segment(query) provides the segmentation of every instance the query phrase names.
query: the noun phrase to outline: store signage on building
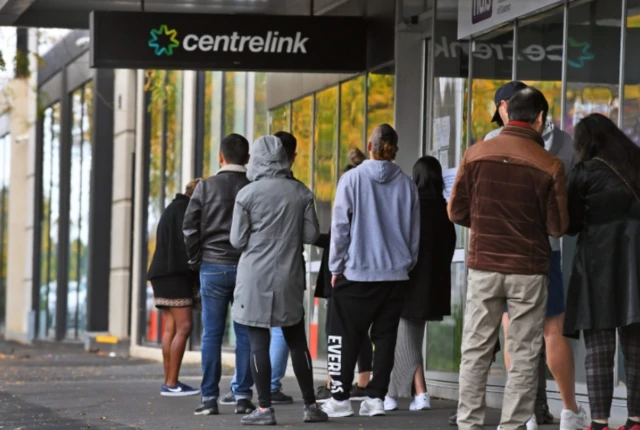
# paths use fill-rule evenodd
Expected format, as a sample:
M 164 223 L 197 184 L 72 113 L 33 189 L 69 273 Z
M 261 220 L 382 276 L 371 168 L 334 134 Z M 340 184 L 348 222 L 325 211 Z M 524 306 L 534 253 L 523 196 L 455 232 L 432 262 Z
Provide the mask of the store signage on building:
M 571 25 L 568 33 L 566 62 L 568 81 L 607 84 L 617 84 L 619 80 L 618 66 L 620 55 L 619 45 L 620 35 L 620 27 Z M 531 25 L 520 27 L 518 37 L 519 50 L 518 65 L 518 79 L 538 81 L 560 81 L 562 74 L 563 52 L 563 33 L 562 24 L 550 23 L 542 26 Z M 473 60 L 473 77 L 477 79 L 511 79 L 512 73 L 513 44 L 512 33 L 504 33 L 490 39 L 476 40 L 472 43 Z M 435 59 L 435 76 L 466 77 L 468 73 L 469 42 L 457 40 L 454 21 L 449 25 L 441 25 L 439 30 L 433 41 Z M 640 56 L 626 56 L 626 78 L 629 83 L 638 82 L 639 76 L 636 71 L 640 69 Z M 628 46 L 636 46 L 635 41 L 640 41 L 640 29 L 626 28 Z
M 512 20 L 516 18 L 555 4 L 562 4 L 563 0 L 458 0 L 458 38 L 462 39 Z
M 366 69 L 366 24 L 361 17 L 234 15 L 145 13 L 139 12 L 112 12 L 94 11 L 91 15 L 91 66 L 109 68 L 186 69 L 323 72 L 358 72 Z

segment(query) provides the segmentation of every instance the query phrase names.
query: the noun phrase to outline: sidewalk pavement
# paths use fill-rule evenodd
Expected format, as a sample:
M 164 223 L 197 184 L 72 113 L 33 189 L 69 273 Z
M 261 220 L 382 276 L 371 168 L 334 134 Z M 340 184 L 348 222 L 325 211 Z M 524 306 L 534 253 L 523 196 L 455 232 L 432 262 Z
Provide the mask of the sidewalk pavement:
M 221 406 L 221 415 L 207 417 L 193 416 L 193 409 L 198 406 L 199 397 L 164 398 L 159 395 L 162 378 L 162 364 L 138 359 L 112 358 L 104 355 L 84 352 L 79 345 L 42 344 L 27 346 L 0 341 L 0 429 L 42 430 L 55 429 L 207 429 L 222 430 L 247 428 L 240 425 L 240 416 L 233 414 L 233 406 Z M 408 412 L 408 400 L 399 402 L 401 409 L 384 417 L 355 417 L 336 419 L 324 424 L 303 424 L 301 397 L 294 379 L 288 377 L 284 382 L 284 391 L 294 396 L 295 404 L 275 406 L 278 428 L 331 429 L 409 429 L 456 430 L 448 425 L 448 416 L 455 411 L 456 403 L 451 401 L 432 400 L 432 410 L 422 412 Z M 199 366 L 185 365 L 181 373 L 181 381 L 197 387 L 200 381 Z M 494 430 L 499 420 L 499 410 L 489 410 L 487 414 L 487 429 Z M 225 369 L 221 389 L 224 395 L 233 370 Z M 356 415 L 360 402 L 353 402 Z M 556 426 L 542 426 L 550 429 Z

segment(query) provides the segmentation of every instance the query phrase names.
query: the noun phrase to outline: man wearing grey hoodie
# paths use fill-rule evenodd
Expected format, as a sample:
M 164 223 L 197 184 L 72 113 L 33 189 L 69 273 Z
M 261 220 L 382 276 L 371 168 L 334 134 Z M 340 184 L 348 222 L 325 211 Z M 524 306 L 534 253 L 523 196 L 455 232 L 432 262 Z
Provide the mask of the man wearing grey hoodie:
M 343 175 L 338 184 L 333 211 L 329 263 L 333 288 L 328 337 L 328 373 L 331 377 L 332 398 L 324 404 L 323 409 L 330 417 L 346 417 L 354 414 L 350 401 L 351 384 L 360 347 L 368 331 L 374 346 L 373 377 L 365 389 L 365 396 L 360 408 L 360 416 L 385 415 L 383 400 L 387 392 L 394 361 L 394 354 L 399 321 L 404 302 L 409 271 L 415 266 L 418 257 L 420 230 L 420 208 L 416 184 L 393 162 L 398 150 L 398 135 L 388 123 L 375 128 L 368 144 L 370 159 Z
M 568 341 L 563 335 L 563 329 L 565 302 L 563 283 L 561 247 L 560 239 L 550 238 L 550 244 L 552 251 L 549 277 L 547 309 L 544 330 L 544 344 L 539 369 L 538 392 L 536 397 L 535 414 L 527 424 L 527 430 L 534 430 L 538 424 L 553 424 L 553 416 L 549 413 L 546 394 L 546 379 L 545 356 L 550 370 L 558 385 L 564 406 L 561 416 L 561 429 L 566 430 L 575 430 L 586 428 L 589 424 L 584 409 L 576 403 L 575 390 L 574 361 L 572 350 Z M 546 150 L 552 153 L 563 162 L 567 179 L 576 162 L 576 158 L 571 136 L 558 128 L 548 120 L 542 134 Z M 495 122 L 501 127 L 487 134 L 485 140 L 492 139 L 501 133 L 503 125 L 510 121 L 507 112 L 508 102 L 515 92 L 528 86 L 520 81 L 512 81 L 499 88 L 495 95 L 496 112 L 491 122 Z M 508 313 L 504 312 L 503 327 L 506 340 L 509 321 Z M 505 346 L 505 365 L 509 366 L 509 358 Z

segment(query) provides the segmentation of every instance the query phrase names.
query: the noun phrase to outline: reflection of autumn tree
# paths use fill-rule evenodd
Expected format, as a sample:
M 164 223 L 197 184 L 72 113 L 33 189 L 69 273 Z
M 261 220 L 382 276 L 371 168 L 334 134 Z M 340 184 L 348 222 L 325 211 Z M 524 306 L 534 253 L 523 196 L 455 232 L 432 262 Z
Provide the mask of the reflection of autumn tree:
M 387 123 L 394 126 L 394 77 L 392 73 L 386 70 L 368 74 L 369 85 L 367 103 L 367 138 L 370 136 L 374 128 L 383 123 Z
M 287 104 L 271 111 L 271 124 L 269 132 L 271 135 L 279 131 L 289 131 L 289 123 L 290 109 L 289 104 Z
M 491 121 L 496 109 L 494 98 L 496 90 L 509 81 L 507 80 L 491 80 L 475 79 L 472 83 L 472 88 L 471 141 L 474 142 L 482 141 L 487 133 L 498 127 Z
M 146 72 L 146 79 L 145 90 L 150 93 L 150 100 L 148 108 L 150 122 L 149 163 L 149 192 L 147 230 L 148 234 L 148 262 L 150 262 L 155 250 L 155 237 L 157 224 L 164 208 L 173 199 L 175 194 L 180 191 L 182 154 L 182 85 L 183 73 L 179 71 L 152 70 Z
M 224 104 L 225 120 L 225 125 L 224 136 L 233 133 L 237 133 L 244 136 L 246 133 L 246 105 L 247 73 L 243 72 L 227 72 L 224 74 L 225 86 L 225 100 Z
M 208 177 L 212 175 L 217 171 L 218 163 L 217 156 L 219 148 L 222 131 L 221 129 L 222 123 L 221 117 L 222 105 L 223 72 L 206 72 L 205 77 L 204 114 L 204 131 L 203 154 L 203 176 Z
M 267 80 L 267 74 L 263 72 L 255 73 L 254 117 L 254 127 L 253 134 L 256 138 L 268 134 L 268 114 L 266 98 L 267 92 L 266 84 Z
M 340 89 L 340 149 L 339 170 L 342 172 L 349 163 L 348 153 L 351 148 L 357 148 L 364 149 L 365 145 L 364 126 L 365 128 L 365 105 L 366 77 L 363 75 L 341 84 Z
M 313 97 L 309 96 L 292 103 L 292 134 L 297 138 L 297 157 L 293 168 L 296 178 L 311 188 L 311 167 L 312 145 L 311 139 L 312 127 L 313 103 Z
M 337 103 L 338 87 L 333 87 L 316 94 L 315 124 L 315 143 L 314 166 L 315 193 L 318 200 L 332 202 L 335 192 L 335 157 L 336 150 L 338 127 L 337 128 L 338 118 Z

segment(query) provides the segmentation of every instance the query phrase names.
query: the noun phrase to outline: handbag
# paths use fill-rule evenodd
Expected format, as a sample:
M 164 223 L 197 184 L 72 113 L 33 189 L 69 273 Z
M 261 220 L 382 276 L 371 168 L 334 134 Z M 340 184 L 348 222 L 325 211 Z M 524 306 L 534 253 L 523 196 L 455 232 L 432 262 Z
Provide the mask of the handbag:
M 633 194 L 638 202 L 640 202 L 640 198 L 634 189 L 610 163 L 599 157 L 594 157 L 594 161 L 595 160 L 599 161 L 604 164 L 616 174 L 624 183 L 627 187 Z

